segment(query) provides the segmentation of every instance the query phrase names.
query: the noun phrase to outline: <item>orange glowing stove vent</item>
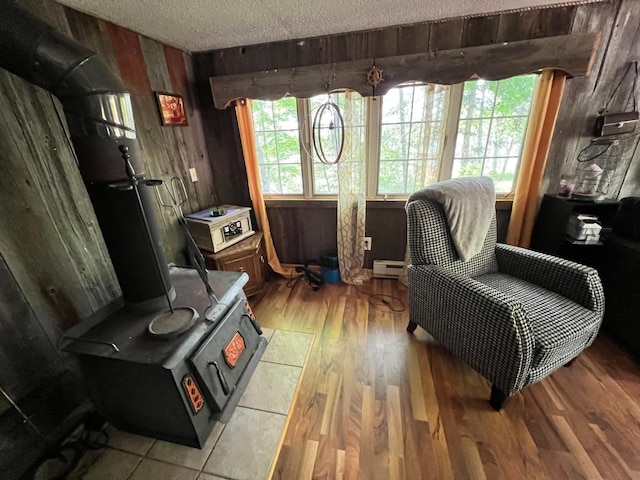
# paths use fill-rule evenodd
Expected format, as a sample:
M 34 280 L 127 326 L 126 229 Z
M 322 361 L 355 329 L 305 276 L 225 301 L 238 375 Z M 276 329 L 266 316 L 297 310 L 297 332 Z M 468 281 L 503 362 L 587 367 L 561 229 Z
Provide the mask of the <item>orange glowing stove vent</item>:
M 246 343 L 243 336 L 237 331 L 234 336 L 227 345 L 224 350 L 224 356 L 225 360 L 229 367 L 234 368 L 236 364 L 238 359 L 246 347 Z
M 183 378 L 182 385 L 185 390 L 190 405 L 194 414 L 199 413 L 202 409 L 204 405 L 204 399 L 194 379 L 191 375 L 187 375 Z

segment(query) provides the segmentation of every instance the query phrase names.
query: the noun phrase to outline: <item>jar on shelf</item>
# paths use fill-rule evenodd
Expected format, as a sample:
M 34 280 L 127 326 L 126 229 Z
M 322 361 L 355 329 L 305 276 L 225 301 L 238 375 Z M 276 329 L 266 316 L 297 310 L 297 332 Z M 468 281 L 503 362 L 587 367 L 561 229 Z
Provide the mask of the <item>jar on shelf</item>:
M 618 145 L 618 140 L 598 138 L 592 140 L 590 144 L 579 153 L 577 158 L 578 164 L 575 175 L 575 185 L 571 196 L 576 199 L 583 200 L 601 200 L 605 198 L 611 198 L 615 196 L 624 176 L 620 163 L 621 155 Z

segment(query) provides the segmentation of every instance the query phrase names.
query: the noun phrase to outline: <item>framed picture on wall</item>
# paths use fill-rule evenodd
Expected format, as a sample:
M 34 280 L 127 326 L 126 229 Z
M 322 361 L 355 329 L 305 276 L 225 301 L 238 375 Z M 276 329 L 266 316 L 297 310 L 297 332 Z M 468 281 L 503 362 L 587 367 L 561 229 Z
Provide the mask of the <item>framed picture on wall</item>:
M 156 97 L 161 120 L 163 126 L 186 126 L 188 125 L 183 98 L 179 95 L 170 93 L 160 92 L 155 92 Z

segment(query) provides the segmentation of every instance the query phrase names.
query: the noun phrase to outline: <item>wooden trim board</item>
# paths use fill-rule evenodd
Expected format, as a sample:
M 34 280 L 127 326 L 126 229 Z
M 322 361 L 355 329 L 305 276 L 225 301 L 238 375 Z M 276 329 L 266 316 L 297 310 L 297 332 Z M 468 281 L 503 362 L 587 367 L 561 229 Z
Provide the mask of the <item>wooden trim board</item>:
M 443 84 L 454 84 L 462 82 L 476 75 L 487 80 L 497 80 L 548 68 L 552 68 L 563 71 L 572 77 L 589 75 L 599 42 L 600 33 L 584 33 L 526 40 L 438 51 L 288 68 L 221 76 L 209 77 L 215 108 L 222 109 L 228 107 L 235 99 L 244 98 L 275 100 L 287 95 L 304 98 L 323 93 L 330 89 L 349 88 L 365 96 L 382 95 L 395 86 L 406 81 L 416 81 Z M 384 81 L 376 87 L 367 84 L 367 74 L 373 64 L 382 69 Z

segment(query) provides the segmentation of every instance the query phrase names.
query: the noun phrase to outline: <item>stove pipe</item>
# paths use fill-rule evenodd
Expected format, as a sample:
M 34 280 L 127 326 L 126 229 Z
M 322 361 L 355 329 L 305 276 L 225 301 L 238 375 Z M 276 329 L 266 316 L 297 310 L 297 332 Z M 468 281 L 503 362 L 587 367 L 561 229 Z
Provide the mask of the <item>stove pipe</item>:
M 171 283 L 149 189 L 143 182 L 138 185 L 143 211 L 134 189 L 125 190 L 114 188 L 114 184 L 129 183 L 129 179 L 119 146 L 128 146 L 131 163 L 139 180 L 146 176 L 137 139 L 130 96 L 119 79 L 97 55 L 74 40 L 55 31 L 48 25 L 8 0 L 0 0 L 0 66 L 30 82 L 51 92 L 59 98 L 63 106 L 77 158 L 79 169 L 90 197 L 128 307 L 143 312 L 156 310 L 166 306 L 167 296 L 176 297 Z M 150 234 L 148 235 L 143 215 L 147 218 Z

